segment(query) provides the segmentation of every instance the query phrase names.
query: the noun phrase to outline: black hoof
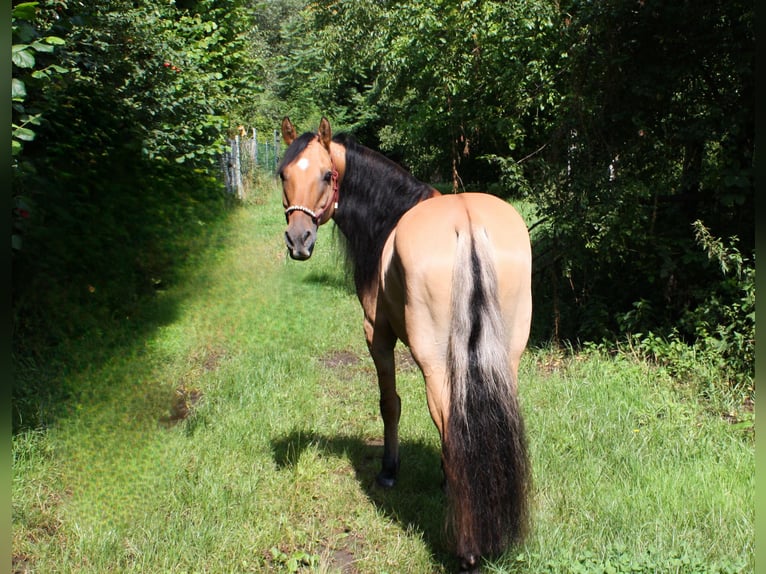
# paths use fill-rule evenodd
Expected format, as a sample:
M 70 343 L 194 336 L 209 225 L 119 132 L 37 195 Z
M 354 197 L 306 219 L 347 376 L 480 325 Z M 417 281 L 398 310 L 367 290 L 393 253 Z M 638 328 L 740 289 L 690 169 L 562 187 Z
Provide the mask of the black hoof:
M 384 472 L 382 472 L 377 475 L 376 479 L 376 483 L 381 487 L 388 489 L 394 487 L 396 483 L 396 477 Z
M 399 462 L 398 458 L 388 457 L 384 455 L 382 462 L 382 467 L 381 471 L 377 476 L 376 481 L 378 485 L 384 488 L 391 488 L 395 486 L 399 467 Z
M 471 554 L 467 556 L 460 557 L 460 572 L 463 573 L 465 572 L 473 574 L 478 574 L 480 571 L 480 561 L 478 557 Z

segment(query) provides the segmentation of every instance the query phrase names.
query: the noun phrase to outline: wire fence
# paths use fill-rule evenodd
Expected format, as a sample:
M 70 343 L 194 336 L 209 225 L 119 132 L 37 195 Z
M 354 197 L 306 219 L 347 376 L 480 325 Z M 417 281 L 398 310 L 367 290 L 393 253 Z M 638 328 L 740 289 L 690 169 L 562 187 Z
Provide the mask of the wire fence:
M 274 174 L 278 165 L 280 157 L 279 135 L 277 130 L 264 137 L 253 128 L 249 134 L 244 129 L 240 129 L 240 133 L 234 137 L 226 140 L 226 145 L 221 154 L 221 167 L 226 192 L 233 195 L 239 199 L 245 199 L 250 191 L 250 187 L 260 173 Z

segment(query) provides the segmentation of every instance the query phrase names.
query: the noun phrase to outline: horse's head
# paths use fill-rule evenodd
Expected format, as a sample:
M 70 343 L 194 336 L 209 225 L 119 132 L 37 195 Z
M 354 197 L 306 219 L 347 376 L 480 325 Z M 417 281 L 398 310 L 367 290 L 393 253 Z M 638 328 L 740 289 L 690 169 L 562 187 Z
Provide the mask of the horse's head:
M 294 126 L 286 116 L 282 123 L 282 136 L 288 147 L 279 170 L 283 191 L 283 202 L 287 224 L 285 239 L 289 254 L 293 259 L 304 260 L 311 256 L 316 238 L 318 227 L 331 219 L 336 207 L 338 187 L 338 172 L 331 152 L 332 136 L 330 125 L 326 118 L 322 118 L 317 134 L 306 133 L 297 138 Z

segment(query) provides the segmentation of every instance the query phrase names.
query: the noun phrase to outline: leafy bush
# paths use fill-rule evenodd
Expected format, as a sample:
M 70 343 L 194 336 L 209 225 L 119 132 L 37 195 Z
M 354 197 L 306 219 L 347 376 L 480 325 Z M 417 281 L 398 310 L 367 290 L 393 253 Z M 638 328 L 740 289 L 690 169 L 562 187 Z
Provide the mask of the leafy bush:
M 13 67 L 12 86 L 12 155 L 16 156 L 22 152 L 24 142 L 33 141 L 36 135 L 34 127 L 39 126 L 46 107 L 27 103 L 27 84 L 31 85 L 38 91 L 54 77 L 59 74 L 66 73 L 70 70 L 60 65 L 50 56 L 41 59 L 40 56 L 53 54 L 57 46 L 61 46 L 66 42 L 61 38 L 52 34 L 43 35 L 38 28 L 37 2 L 24 2 L 13 7 L 12 14 L 12 61 Z
M 688 386 L 720 408 L 725 409 L 727 404 L 739 407 L 752 401 L 754 390 L 755 312 L 755 260 L 744 257 L 737 248 L 737 237 L 731 237 L 728 245 L 713 236 L 700 220 L 693 223 L 698 244 L 724 276 L 724 280 L 704 287 L 708 295 L 698 306 L 688 309 L 679 322 L 679 327 L 663 331 L 653 330 L 642 331 L 641 327 L 652 323 L 650 318 L 654 313 L 650 303 L 644 300 L 634 303 L 633 309 L 619 318 L 628 352 L 662 365 L 676 380 Z M 607 347 L 616 345 L 605 343 Z
M 215 175 L 226 122 L 254 124 L 263 112 L 246 112 L 251 106 L 270 97 L 258 82 L 266 76 L 265 58 L 250 6 L 238 0 L 165 3 L 119 0 L 107 3 L 71 3 L 59 0 L 48 3 L 26 2 L 13 7 L 13 181 L 14 209 L 12 289 L 15 424 L 44 425 L 53 404 L 68 392 L 56 384 L 57 369 L 73 368 L 63 360 L 68 342 L 89 338 L 105 346 L 113 327 L 135 315 L 152 296 L 175 279 L 176 270 L 203 238 L 205 227 L 224 213 L 227 201 Z
M 688 311 L 682 322 L 688 324 L 707 354 L 717 357 L 722 371 L 729 374 L 731 382 L 738 386 L 752 386 L 754 377 L 755 349 L 755 256 L 748 258 L 742 255 L 737 247 L 739 239 L 732 235 L 727 246 L 721 239 L 713 237 L 701 221 L 697 220 L 693 223 L 698 243 L 705 249 L 709 259 L 719 267 L 724 280 L 717 283 L 717 289 L 711 293 L 706 301 L 695 309 Z

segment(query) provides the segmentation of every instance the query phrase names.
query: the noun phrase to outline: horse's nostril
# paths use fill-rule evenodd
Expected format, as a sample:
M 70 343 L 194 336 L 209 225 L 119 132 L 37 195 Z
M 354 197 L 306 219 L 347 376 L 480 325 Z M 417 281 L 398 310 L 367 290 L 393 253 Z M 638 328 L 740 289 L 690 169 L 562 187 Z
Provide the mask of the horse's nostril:
M 312 235 L 312 231 L 310 230 L 306 230 L 303 236 L 303 243 L 305 244 L 310 240 Z
M 289 247 L 293 247 L 293 242 L 288 232 L 285 232 L 285 241 L 287 246 Z

